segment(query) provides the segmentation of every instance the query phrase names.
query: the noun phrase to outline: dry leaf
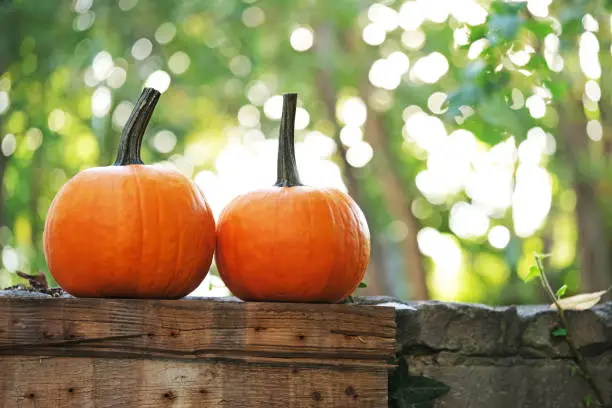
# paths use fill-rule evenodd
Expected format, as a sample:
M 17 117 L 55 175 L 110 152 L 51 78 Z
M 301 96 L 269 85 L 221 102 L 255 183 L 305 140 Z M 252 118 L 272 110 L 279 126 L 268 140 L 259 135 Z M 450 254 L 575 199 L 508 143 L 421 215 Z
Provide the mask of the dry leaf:
M 16 274 L 20 277 L 27 280 L 30 285 L 34 288 L 39 288 L 45 290 L 49 289 L 45 274 L 43 272 L 39 272 L 35 275 L 31 275 L 17 270 Z
M 573 296 L 565 298 L 558 300 L 559 305 L 564 309 L 585 310 L 589 309 L 594 306 L 600 301 L 602 296 L 606 294 L 610 289 L 601 291 Z M 552 304 L 550 308 L 556 309 L 556 304 Z

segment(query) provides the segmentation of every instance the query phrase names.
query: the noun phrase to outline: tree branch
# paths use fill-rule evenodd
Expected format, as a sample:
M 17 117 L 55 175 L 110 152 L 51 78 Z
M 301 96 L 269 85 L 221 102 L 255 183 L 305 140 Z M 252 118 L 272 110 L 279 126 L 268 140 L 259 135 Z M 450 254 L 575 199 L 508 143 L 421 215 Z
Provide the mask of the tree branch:
M 555 292 L 552 287 L 544 271 L 542 260 L 542 256 L 536 254 L 535 258 L 536 264 L 539 271 L 539 277 L 542 285 L 549 297 L 553 302 L 557 309 L 559 317 L 560 317 L 561 325 L 566 331 L 564 338 L 565 341 L 568 345 L 581 374 L 582 378 L 586 381 L 594 393 L 598 401 L 605 407 L 609 407 L 604 398 L 603 394 L 594 380 L 587 363 L 582 355 L 579 351 L 573 339 L 568 320 L 565 314 L 565 311 L 559 302 Z

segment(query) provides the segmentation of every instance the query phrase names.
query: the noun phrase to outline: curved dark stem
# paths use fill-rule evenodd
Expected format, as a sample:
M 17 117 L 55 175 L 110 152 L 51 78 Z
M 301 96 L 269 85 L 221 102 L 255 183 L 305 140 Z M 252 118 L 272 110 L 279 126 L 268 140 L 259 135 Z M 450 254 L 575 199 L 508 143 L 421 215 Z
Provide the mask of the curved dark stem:
M 145 88 L 139 98 L 128 120 L 123 129 L 118 149 L 117 158 L 114 164 L 116 166 L 139 164 L 143 164 L 140 154 L 143 136 L 161 94 L 156 90 L 152 88 Z
M 536 265 L 539 271 L 539 275 L 541 283 L 546 292 L 555 305 L 561 322 L 561 326 L 567 331 L 564 337 L 566 343 L 570 349 L 581 376 L 586 381 L 598 400 L 602 407 L 607 408 L 612 406 L 606 402 L 604 395 L 595 381 L 588 365 L 582 354 L 573 339 L 569 323 L 564 310 L 559 301 L 556 294 L 551 285 L 545 273 L 541 254 L 535 256 Z
M 283 95 L 283 106 L 279 138 L 278 158 L 277 167 L 277 181 L 275 186 L 284 187 L 290 187 L 302 185 L 298 174 L 295 155 L 294 136 L 295 119 L 297 106 L 297 93 L 290 93 Z

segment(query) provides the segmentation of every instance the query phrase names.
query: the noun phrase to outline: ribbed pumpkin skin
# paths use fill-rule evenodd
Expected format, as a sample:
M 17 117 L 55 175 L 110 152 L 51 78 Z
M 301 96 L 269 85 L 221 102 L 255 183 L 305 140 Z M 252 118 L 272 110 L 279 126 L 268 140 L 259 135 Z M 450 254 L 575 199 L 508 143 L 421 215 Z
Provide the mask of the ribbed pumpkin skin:
M 352 199 L 341 191 L 333 189 L 321 189 L 304 186 L 273 187 L 243 195 L 232 201 L 221 213 L 217 227 L 217 245 L 215 257 L 220 275 L 233 294 L 244 300 L 307 302 L 336 302 L 344 299 L 356 289 L 364 275 L 369 261 L 370 248 L 368 227 L 362 212 Z
M 129 165 L 92 168 L 78 174 L 62 187 L 52 203 L 46 221 L 44 235 L 44 250 L 50 272 L 61 287 L 74 296 L 83 297 L 179 298 L 193 291 L 206 276 L 212 260 L 215 243 L 215 222 L 208 205 L 199 191 L 188 179 L 176 171 L 148 165 Z

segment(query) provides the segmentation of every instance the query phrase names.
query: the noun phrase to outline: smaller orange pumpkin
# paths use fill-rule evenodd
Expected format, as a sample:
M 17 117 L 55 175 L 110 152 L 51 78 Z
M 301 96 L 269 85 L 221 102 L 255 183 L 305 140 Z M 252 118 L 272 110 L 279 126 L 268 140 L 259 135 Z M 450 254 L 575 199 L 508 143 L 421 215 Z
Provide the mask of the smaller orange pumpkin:
M 186 177 L 174 170 L 143 164 L 140 157 L 141 140 L 161 93 L 153 89 L 145 88 L 123 130 L 115 164 L 111 166 L 93 168 L 80 172 L 61 188 L 50 206 L 44 229 L 44 251 L 51 274 L 62 288 L 73 295 L 83 297 L 177 298 L 185 296 L 197 287 L 205 277 L 212 261 L 215 243 L 215 225 L 211 210 L 201 193 Z
M 238 197 L 228 204 L 219 217 L 217 232 L 216 262 L 220 275 L 230 290 L 238 297 L 245 300 L 312 302 L 336 302 L 345 298 L 355 290 L 363 277 L 369 261 L 370 250 L 369 233 L 366 221 L 359 207 L 348 195 L 334 188 L 315 188 L 302 185 L 297 170 L 294 146 L 294 128 L 297 94 L 285 94 L 279 140 L 278 163 L 278 179 L 274 187 L 249 193 Z

